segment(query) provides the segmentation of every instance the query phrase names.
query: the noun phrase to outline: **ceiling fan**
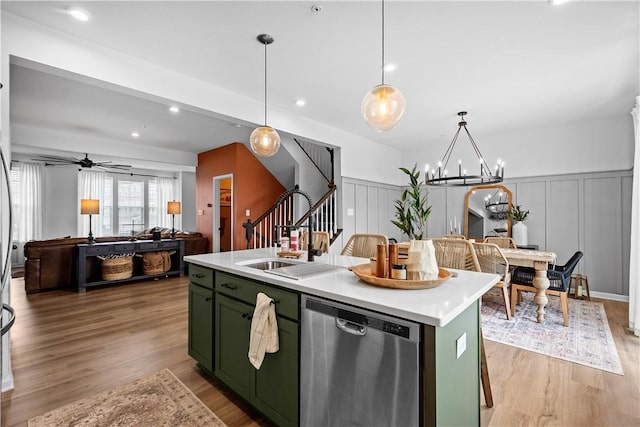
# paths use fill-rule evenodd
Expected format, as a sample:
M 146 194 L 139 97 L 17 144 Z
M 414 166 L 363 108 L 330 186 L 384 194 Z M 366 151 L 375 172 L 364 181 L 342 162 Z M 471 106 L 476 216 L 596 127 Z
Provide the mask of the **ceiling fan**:
M 45 166 L 70 165 L 78 165 L 84 168 L 93 168 L 93 167 L 105 169 L 112 169 L 127 170 L 131 168 L 131 165 L 119 164 L 114 164 L 110 161 L 95 162 L 88 158 L 88 153 L 85 153 L 85 156 L 82 160 L 74 157 L 66 157 L 50 155 L 42 155 L 38 158 L 32 159 L 32 160 L 45 162 Z

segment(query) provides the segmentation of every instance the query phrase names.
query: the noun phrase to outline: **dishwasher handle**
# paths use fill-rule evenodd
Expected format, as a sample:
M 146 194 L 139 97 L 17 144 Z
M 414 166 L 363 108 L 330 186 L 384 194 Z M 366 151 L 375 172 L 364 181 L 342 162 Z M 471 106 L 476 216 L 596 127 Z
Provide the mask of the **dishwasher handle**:
M 357 336 L 363 336 L 367 334 L 367 329 L 365 326 L 340 318 L 336 318 L 335 321 L 337 328 L 347 333 Z

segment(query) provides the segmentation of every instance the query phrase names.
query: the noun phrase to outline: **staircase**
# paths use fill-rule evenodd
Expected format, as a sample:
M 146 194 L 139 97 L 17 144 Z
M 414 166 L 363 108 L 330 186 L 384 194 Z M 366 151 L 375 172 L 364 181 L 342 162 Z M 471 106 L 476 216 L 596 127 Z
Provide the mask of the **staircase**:
M 242 225 L 245 229 L 247 244 L 247 249 L 263 248 L 276 246 L 278 242 L 278 233 L 284 225 L 298 228 L 307 224 L 308 218 L 313 217 L 314 231 L 324 231 L 329 233 L 331 245 L 341 233 L 342 229 L 337 227 L 335 214 L 337 208 L 336 191 L 338 187 L 331 183 L 327 192 L 313 205 L 310 197 L 297 186 L 283 193 L 269 209 L 254 221 L 248 220 Z M 293 198 L 294 194 L 299 194 L 305 197 L 311 207 L 298 219 L 294 220 Z

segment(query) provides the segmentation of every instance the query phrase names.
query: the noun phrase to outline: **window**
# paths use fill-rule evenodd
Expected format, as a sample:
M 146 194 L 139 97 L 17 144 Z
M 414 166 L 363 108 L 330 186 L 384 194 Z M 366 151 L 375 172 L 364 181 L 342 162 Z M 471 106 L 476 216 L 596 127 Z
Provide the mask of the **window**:
M 10 187 L 12 208 L 13 214 L 12 239 L 14 242 L 19 240 L 19 233 L 21 198 L 21 176 L 20 171 L 16 166 L 12 166 L 10 173 Z
M 173 179 L 163 179 L 159 180 L 154 177 L 144 177 L 130 176 L 122 177 L 118 174 L 104 174 L 104 189 L 100 206 L 102 220 L 101 227 L 101 236 L 121 235 L 130 235 L 132 231 L 137 233 L 155 226 L 166 227 L 166 202 L 163 198 L 169 197 L 171 201 L 176 190 L 177 180 Z M 170 188 L 164 188 L 160 183 L 168 183 Z

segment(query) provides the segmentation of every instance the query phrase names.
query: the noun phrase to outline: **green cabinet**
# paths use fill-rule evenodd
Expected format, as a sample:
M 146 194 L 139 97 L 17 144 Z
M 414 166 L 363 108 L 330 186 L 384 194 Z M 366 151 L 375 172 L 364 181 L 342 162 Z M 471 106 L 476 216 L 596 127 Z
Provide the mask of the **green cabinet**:
M 299 378 L 299 324 L 279 315 L 277 317 L 279 341 L 279 350 L 275 353 L 267 353 L 259 370 L 254 369 L 248 359 L 251 323 L 254 310 L 254 305 L 231 298 L 217 292 L 215 308 L 215 365 L 214 374 L 243 398 L 280 426 L 298 426 Z M 256 284 L 260 290 L 270 296 L 270 288 L 262 284 Z
M 213 315 L 214 311 L 213 302 L 213 273 L 211 270 L 194 272 L 192 266 L 189 266 L 191 282 L 189 283 L 188 298 L 188 354 L 196 360 L 201 367 L 210 373 L 214 371 L 213 346 Z
M 299 419 L 299 294 L 264 283 L 227 273 L 189 264 L 189 354 L 208 372 L 216 377 L 279 426 L 298 426 Z M 248 358 L 251 324 L 255 306 L 256 297 L 259 292 L 263 292 L 275 301 L 279 340 L 279 350 L 275 353 L 267 353 L 259 371 L 252 366 Z

